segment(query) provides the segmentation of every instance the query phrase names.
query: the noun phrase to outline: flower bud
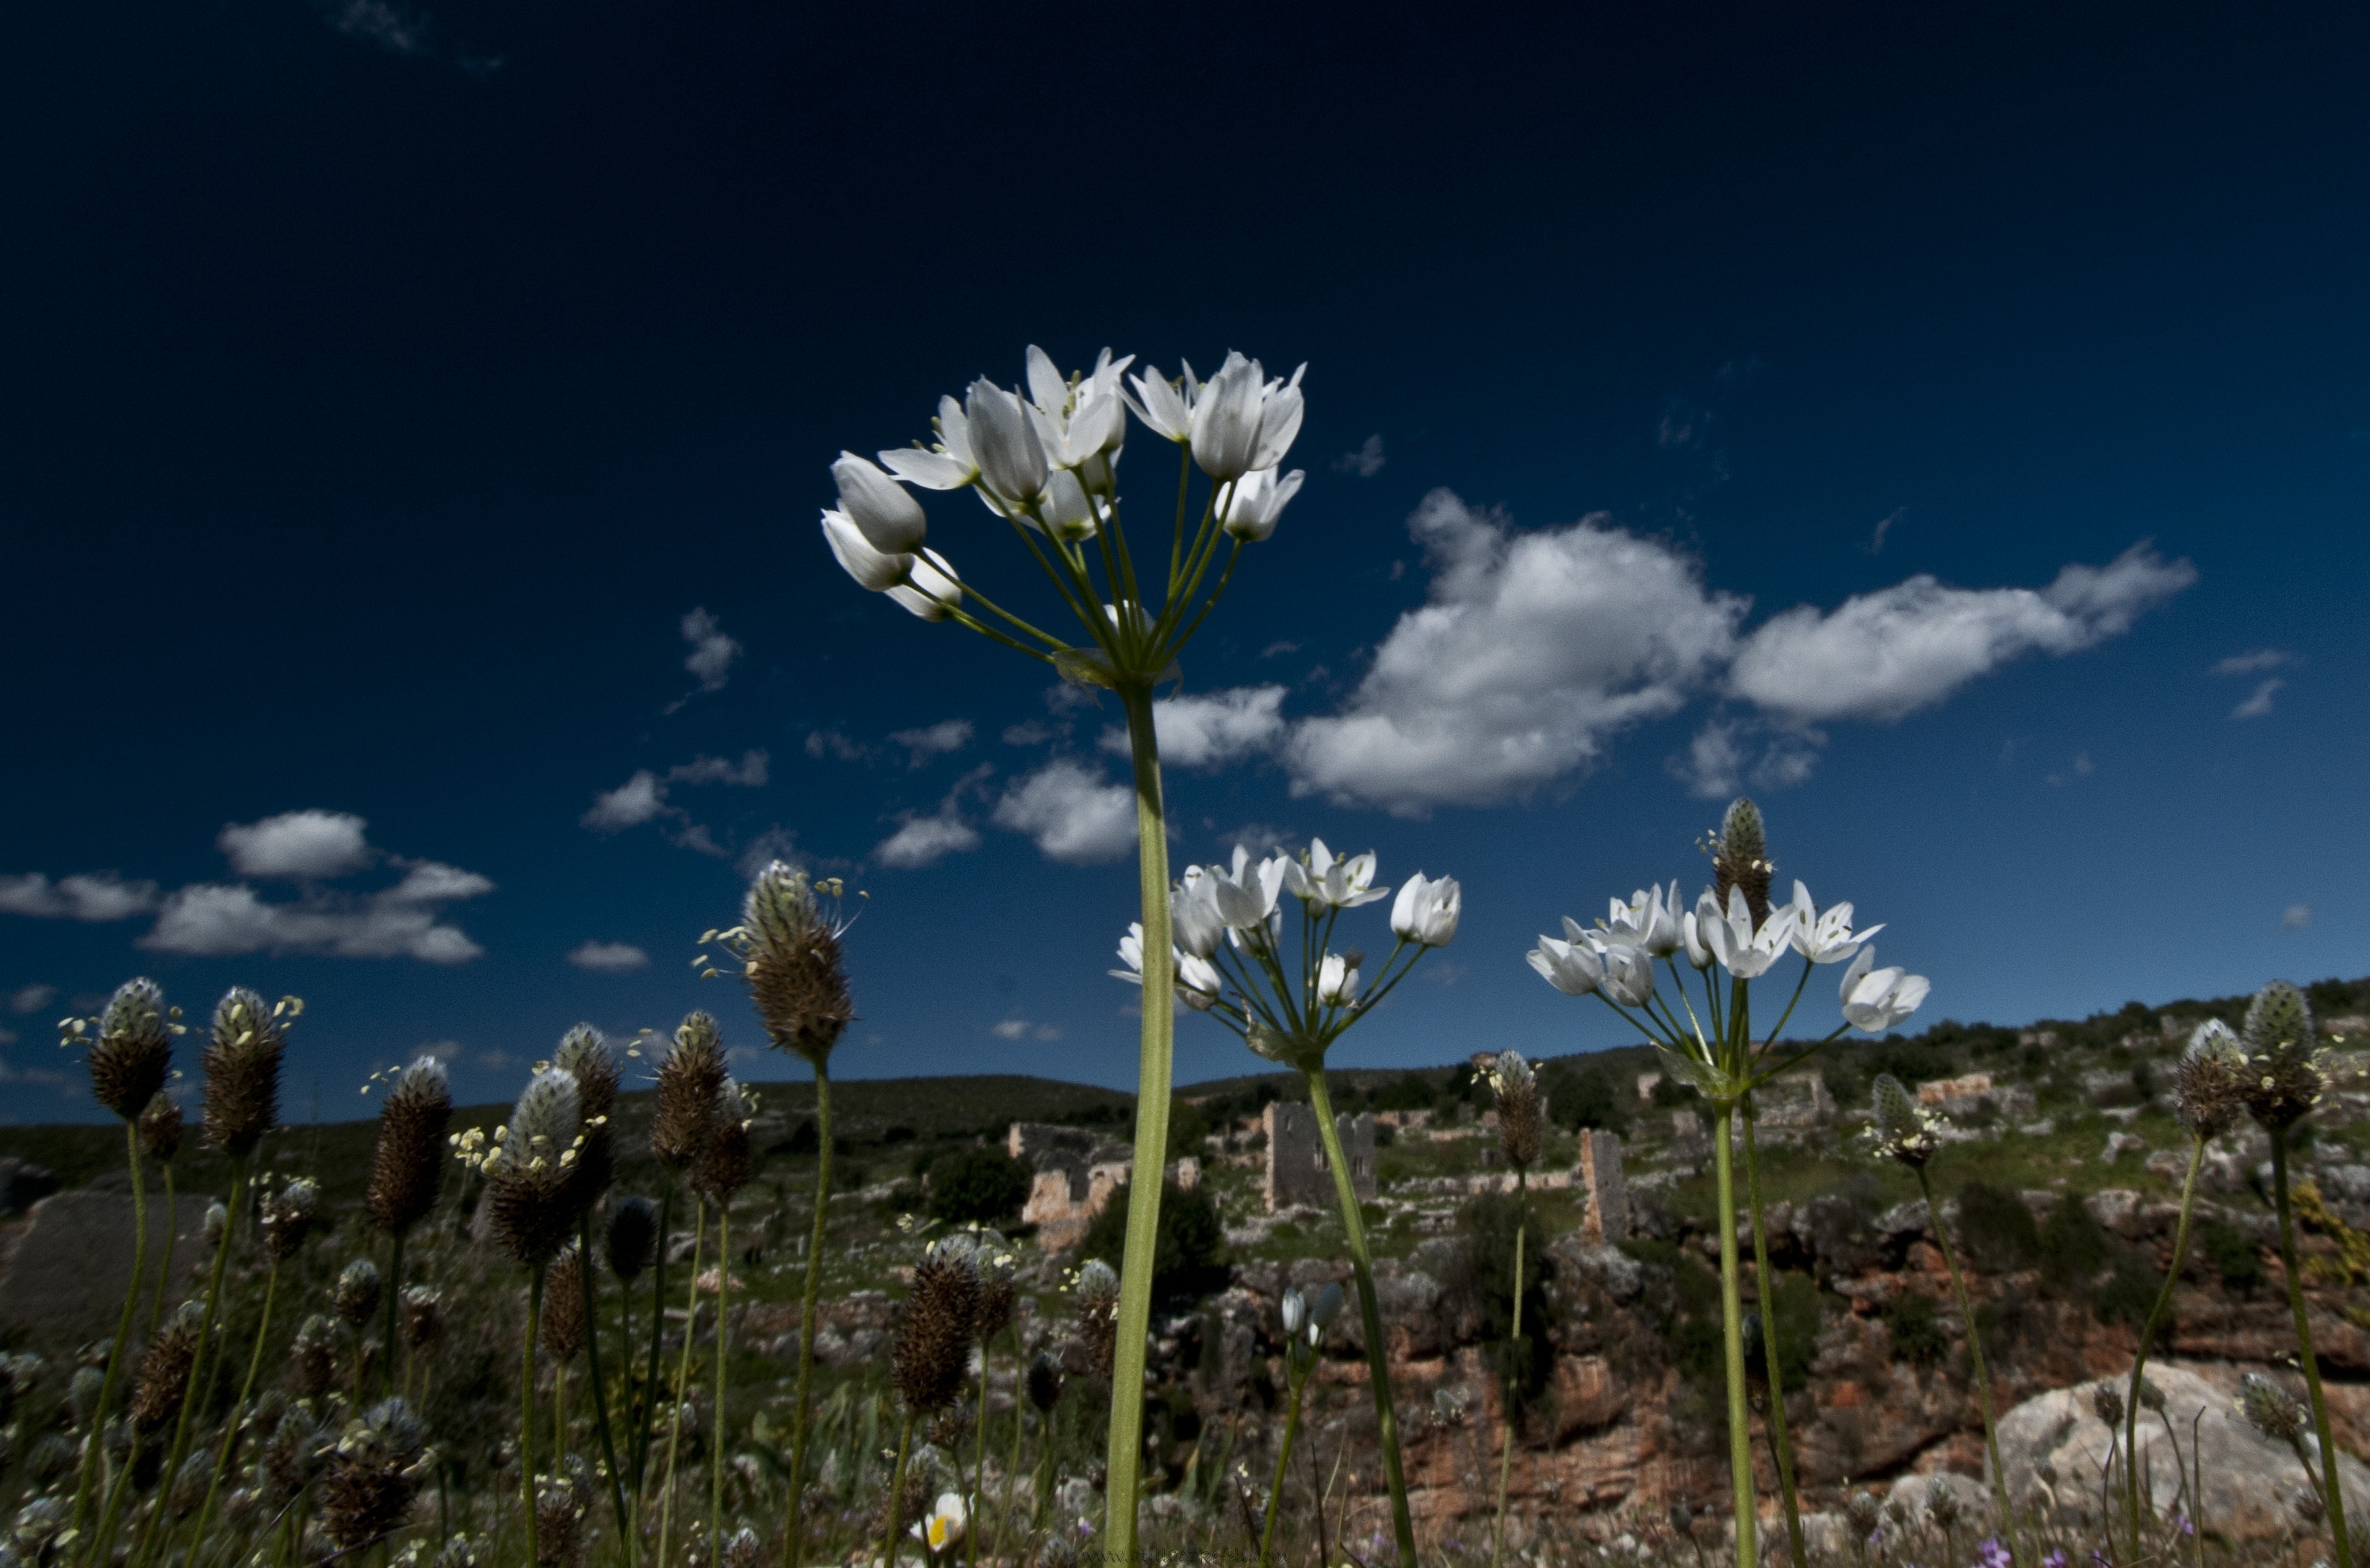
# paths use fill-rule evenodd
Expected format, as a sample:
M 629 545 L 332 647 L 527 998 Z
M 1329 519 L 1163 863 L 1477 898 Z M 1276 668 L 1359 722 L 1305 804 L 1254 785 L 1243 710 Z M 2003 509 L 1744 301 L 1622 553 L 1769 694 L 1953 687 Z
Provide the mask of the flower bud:
M 2241 1035 L 2249 1067 L 2244 1096 L 2249 1113 L 2266 1128 L 2282 1129 L 2294 1124 L 2316 1104 L 2324 1085 L 2317 1055 L 2318 1039 L 2309 1003 L 2301 990 L 2287 981 L 2272 981 L 2259 990 L 2249 1007 Z
M 213 1015 L 211 1041 L 202 1058 L 204 1074 L 203 1123 L 210 1142 L 236 1158 L 245 1158 L 277 1123 L 277 1093 L 286 1040 L 279 1012 L 250 989 L 234 987 L 220 1001 Z
M 179 1104 L 167 1093 L 159 1093 L 151 1098 L 139 1118 L 139 1132 L 144 1154 L 161 1166 L 170 1164 L 176 1157 L 184 1132 L 184 1117 Z
M 382 1299 L 383 1288 L 379 1271 L 370 1259 L 361 1258 L 350 1262 L 339 1275 L 332 1288 L 330 1297 L 333 1314 L 350 1327 L 359 1327 L 372 1320 Z
M 2280 1442 L 2293 1442 L 2305 1428 L 2306 1412 L 2303 1405 L 2276 1383 L 2261 1374 L 2249 1372 L 2240 1377 L 2238 1393 L 2238 1413 L 2265 1436 Z
M 2100 1420 L 2111 1428 L 2122 1426 L 2126 1411 L 2122 1391 L 2112 1383 L 2102 1381 L 2092 1387 L 2090 1397 L 2093 1411 Z
M 441 1297 L 434 1288 L 420 1284 L 406 1288 L 402 1294 L 399 1310 L 399 1329 L 405 1346 L 414 1351 L 424 1349 L 435 1343 L 442 1332 Z
M 1089 1363 L 1098 1376 L 1109 1379 L 1114 1363 L 1121 1276 L 1107 1263 L 1093 1259 L 1081 1269 L 1074 1291 L 1074 1301 L 1078 1317 L 1079 1334 L 1087 1351 Z
M 719 1028 L 712 1015 L 695 1010 L 677 1029 L 673 1047 L 659 1069 L 650 1141 L 651 1152 L 671 1173 L 682 1174 L 703 1154 L 713 1127 L 717 1095 L 728 1074 Z
M 374 1225 L 387 1235 L 402 1235 L 428 1215 L 436 1203 L 442 1174 L 442 1161 L 452 1109 L 448 1073 L 435 1056 L 422 1055 L 403 1070 L 384 1104 L 364 1207 Z
M 953 1235 L 930 1243 L 917 1265 L 905 1314 L 899 1325 L 892 1357 L 892 1379 L 909 1413 L 931 1413 L 944 1409 L 958 1397 L 968 1368 L 971 1341 L 980 1292 L 980 1279 L 968 1239 Z
M 164 994 L 155 982 L 143 978 L 127 981 L 114 991 L 100 1019 L 98 1036 L 86 1056 L 94 1098 L 127 1122 L 136 1119 L 163 1087 L 170 1066 L 171 1038 Z
M 2178 1066 L 2174 1108 L 2177 1118 L 2199 1139 L 2212 1139 L 2228 1130 L 2244 1109 L 2248 1068 L 2247 1053 L 2238 1036 L 2218 1019 L 2209 1020 L 2193 1031 Z
M 1775 866 L 1768 857 L 1764 822 L 1756 806 L 1749 798 L 1739 796 L 1725 812 L 1720 830 L 1711 841 L 1716 899 L 1724 908 L 1731 886 L 1744 891 L 1753 925 L 1756 930 L 1768 919 L 1768 895 Z
M 583 1273 L 584 1261 L 580 1251 L 572 1246 L 559 1253 L 549 1269 L 545 1290 L 541 1331 L 545 1347 L 554 1362 L 564 1367 L 585 1346 L 587 1323 L 585 1306 L 587 1285 Z
M 260 1222 L 267 1251 L 275 1263 L 295 1255 L 318 1215 L 319 1185 L 308 1176 L 291 1181 L 262 1206 Z

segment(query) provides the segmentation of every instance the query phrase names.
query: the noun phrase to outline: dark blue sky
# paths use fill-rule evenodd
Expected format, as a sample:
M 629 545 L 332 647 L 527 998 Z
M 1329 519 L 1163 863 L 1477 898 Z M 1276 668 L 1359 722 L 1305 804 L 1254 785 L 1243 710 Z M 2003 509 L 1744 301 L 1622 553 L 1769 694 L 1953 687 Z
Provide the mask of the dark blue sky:
M 1653 878 L 1703 880 L 1693 841 L 1740 784 L 1766 803 L 1782 874 L 1890 924 L 1879 951 L 1934 979 L 1927 1015 L 2008 1021 L 2365 969 L 2364 522 L 2370 498 L 2370 29 L 2341 9 L 1999 7 L 1952 19 L 1865 9 L 1302 9 L 230 3 L 15 7 L 0 24 L 0 735 L 1 1115 L 74 1116 L 52 1022 L 137 970 L 198 1013 L 230 982 L 309 997 L 290 1109 L 342 1114 L 373 1066 L 449 1041 L 468 1094 L 499 1095 L 580 1016 L 625 1033 L 708 1004 L 753 1044 L 739 997 L 689 970 L 699 931 L 731 918 L 749 854 L 784 846 L 872 893 L 851 949 L 863 1020 L 839 1059 L 848 1075 L 1009 1070 L 1124 1084 L 1134 1070 L 1133 997 L 1104 975 L 1135 893 L 1108 819 L 1116 707 L 1054 712 L 1040 668 L 861 593 L 816 535 L 834 453 L 903 444 L 973 374 L 1016 383 L 1031 341 L 1075 367 L 1103 347 L 1210 372 L 1230 347 L 1307 372 L 1303 492 L 1184 660 L 1211 765 L 1171 773 L 1179 864 L 1265 831 L 1381 853 L 1383 876 L 1457 874 L 1468 910 L 1458 943 L 1340 1047 L 1352 1063 L 1444 1061 L 1483 1046 L 1580 1049 L 1617 1036 L 1523 966 L 1533 935 Z M 984 585 L 1031 603 L 1025 563 L 967 498 L 932 497 L 933 543 Z M 1144 503 L 1166 505 L 1171 457 L 1139 428 L 1121 473 Z M 1230 1036 L 1185 1022 L 1181 1077 L 1249 1066 Z

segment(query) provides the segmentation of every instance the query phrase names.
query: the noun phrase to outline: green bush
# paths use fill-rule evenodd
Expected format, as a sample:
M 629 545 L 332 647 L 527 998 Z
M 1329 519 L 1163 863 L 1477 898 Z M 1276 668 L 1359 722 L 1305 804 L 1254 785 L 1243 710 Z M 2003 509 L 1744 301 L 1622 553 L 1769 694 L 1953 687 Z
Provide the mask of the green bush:
M 1179 1100 L 1173 1104 L 1168 1133 L 1168 1159 L 1172 1162 L 1181 1157 L 1199 1156 L 1214 1129 L 1212 1119 L 1202 1107 L 1187 1101 Z
M 2203 1226 L 2199 1236 L 2199 1248 L 2217 1274 L 2224 1287 L 2238 1290 L 2249 1290 L 2261 1284 L 2263 1276 L 2260 1250 L 2252 1239 L 2234 1226 L 2216 1221 Z
M 1887 1327 L 1895 1357 L 1914 1365 L 1927 1366 L 1939 1362 L 1948 1350 L 1948 1337 L 1939 1323 L 1936 1306 L 1932 1299 L 1916 1291 L 1904 1291 L 1881 1308 L 1881 1317 Z
M 1223 1222 L 1207 1188 L 1182 1189 L 1170 1183 L 1162 1192 L 1155 1253 L 1153 1289 L 1156 1299 L 1198 1299 L 1227 1284 Z M 1131 1187 L 1121 1186 L 1091 1223 L 1079 1247 L 1082 1258 L 1101 1259 L 1115 1269 L 1122 1269 Z
M 1372 1103 L 1374 1109 L 1386 1111 L 1405 1111 L 1429 1109 L 1435 1104 L 1435 1091 L 1428 1075 L 1419 1072 L 1409 1072 L 1391 1081 L 1375 1093 Z
M 1513 1194 L 1484 1193 L 1468 1199 L 1459 1213 L 1467 1276 L 1480 1302 L 1484 1338 L 1505 1345 L 1512 1333 L 1516 1237 L 1524 1211 L 1521 1199 Z M 1553 1269 L 1546 1252 L 1550 1237 L 1533 1211 L 1524 1238 L 1522 1283 L 1524 1339 L 1527 1344 L 1513 1353 L 1521 1358 L 1521 1385 L 1525 1392 L 1535 1392 L 1545 1384 L 1547 1356 L 1529 1354 L 1550 1326 L 1546 1286 Z
M 937 1157 L 928 1166 L 929 1211 L 933 1218 L 948 1223 L 1000 1225 L 1017 1220 L 1032 1182 L 1031 1167 L 992 1147 L 958 1150 Z
M 2041 1229 L 2041 1269 L 2042 1285 L 2059 1296 L 2085 1296 L 2096 1276 L 2111 1260 L 2111 1240 L 2077 1196 L 2060 1197 Z
M 1806 1388 L 1824 1315 L 1824 1307 L 1819 1291 L 1808 1275 L 1779 1270 L 1775 1289 L 1766 1309 L 1778 1327 L 1779 1373 L 1784 1392 L 1790 1393 Z M 1752 1375 L 1758 1380 L 1766 1368 L 1758 1345 L 1753 1347 Z
M 1616 1133 L 1625 1132 L 1628 1124 L 1628 1113 L 1614 1079 L 1601 1069 L 1582 1070 L 1555 1066 L 1541 1075 L 1547 1094 L 1551 1119 L 1558 1125 L 1570 1129 L 1598 1128 Z
M 2008 1273 L 2030 1267 L 2040 1253 L 2041 1237 L 2031 1211 L 2017 1194 L 1977 1181 L 1969 1181 L 1959 1193 L 1959 1231 L 1970 1262 L 1977 1268 L 1992 1273 Z
M 2094 1286 L 2088 1295 L 2094 1310 L 2100 1322 L 2139 1324 L 2146 1321 L 2162 1286 L 2155 1269 L 2133 1250 L 2117 1248 L 2110 1276 Z

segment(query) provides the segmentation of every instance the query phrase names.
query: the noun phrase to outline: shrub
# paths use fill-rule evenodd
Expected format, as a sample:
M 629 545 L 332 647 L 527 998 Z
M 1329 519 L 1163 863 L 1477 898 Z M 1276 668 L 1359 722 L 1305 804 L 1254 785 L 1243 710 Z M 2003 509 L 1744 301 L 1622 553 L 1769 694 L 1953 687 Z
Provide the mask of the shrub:
M 1806 1387 L 1824 1316 L 1824 1307 L 1818 1288 L 1805 1274 L 1780 1270 L 1766 1310 L 1778 1326 L 1779 1370 L 1783 1391 L 1789 1394 Z M 1756 1365 L 1754 1375 L 1758 1376 L 1761 1368 Z
M 1181 1157 L 1199 1155 L 1206 1142 L 1215 1130 L 1210 1116 L 1202 1107 L 1187 1101 L 1179 1100 L 1173 1104 L 1168 1134 L 1168 1158 L 1172 1161 Z
M 1420 1072 L 1409 1072 L 1391 1081 L 1375 1093 L 1372 1103 L 1375 1110 L 1405 1111 L 1429 1109 L 1435 1104 L 1435 1092 L 1429 1076 Z
M 2117 1247 L 2110 1275 L 2093 1287 L 2088 1295 L 2095 1313 L 2102 1322 L 2144 1323 L 2152 1310 L 2161 1286 L 2155 1270 L 2134 1251 Z
M 1629 1118 L 1618 1089 L 1610 1075 L 1601 1070 L 1578 1070 L 1568 1068 L 1552 1068 L 1543 1075 L 1552 1121 L 1570 1129 L 1598 1128 L 1616 1133 L 1626 1131 Z
M 1534 1214 L 1524 1240 L 1523 1279 L 1523 1341 L 1512 1344 L 1516 1232 L 1524 1211 L 1515 1195 L 1489 1193 L 1473 1196 L 1463 1206 L 1459 1217 L 1466 1282 L 1478 1299 L 1485 1339 L 1498 1344 L 1501 1376 L 1511 1372 L 1523 1394 L 1536 1394 L 1546 1384 L 1549 1356 L 1536 1353 L 1550 1325 L 1547 1283 L 1553 1268 L 1545 1245 L 1551 1239 Z
M 2238 1290 L 2250 1290 L 2261 1283 L 2263 1274 L 2259 1249 L 2254 1241 L 2239 1229 L 2221 1221 L 2206 1224 L 2200 1232 L 2198 1247 L 2217 1274 L 2224 1287 Z
M 1881 1315 L 1887 1327 L 1895 1357 L 1914 1365 L 1929 1366 L 1939 1362 L 1948 1351 L 1948 1339 L 1938 1321 L 1937 1309 L 1932 1299 L 1916 1291 L 1904 1291 L 1883 1306 Z
M 956 1224 L 975 1223 L 995 1225 L 1016 1220 L 1031 1187 L 1032 1171 L 1029 1165 L 995 1148 L 961 1149 L 939 1156 L 927 1166 L 930 1215 L 942 1221 Z
M 1977 1267 L 1990 1273 L 2010 1273 L 2031 1266 L 2040 1253 L 2041 1237 L 2031 1211 L 2018 1195 L 1978 1181 L 1969 1181 L 1959 1193 L 1959 1231 L 1969 1259 Z
M 1155 1251 L 1153 1288 L 1156 1299 L 1198 1298 L 1224 1287 L 1226 1282 L 1224 1228 L 1214 1202 L 1205 1187 L 1182 1189 L 1170 1183 L 1163 1188 Z M 1102 1260 L 1118 1270 L 1123 1264 L 1130 1187 L 1122 1186 L 1114 1191 L 1105 1208 L 1094 1219 L 1079 1246 L 1081 1258 Z
M 2110 1239 L 2077 1196 L 2060 1197 L 2040 1231 L 2042 1283 L 2056 1295 L 2072 1296 L 2086 1294 L 2093 1279 L 2112 1259 Z

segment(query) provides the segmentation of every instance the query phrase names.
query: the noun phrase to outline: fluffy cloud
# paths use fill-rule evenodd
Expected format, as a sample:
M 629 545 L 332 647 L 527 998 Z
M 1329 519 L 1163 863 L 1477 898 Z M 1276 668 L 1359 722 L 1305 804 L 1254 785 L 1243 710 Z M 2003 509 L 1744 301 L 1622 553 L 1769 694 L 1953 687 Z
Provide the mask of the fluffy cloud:
M 1134 801 L 1129 786 L 1109 783 L 1101 773 L 1069 758 L 1055 758 L 1041 768 L 1015 781 L 994 808 L 993 819 L 997 826 L 1030 836 L 1047 858 L 1072 864 L 1101 864 L 1120 858 L 1135 847 Z
M 640 948 L 627 943 L 589 940 L 566 955 L 567 962 L 585 970 L 606 973 L 623 973 L 646 967 L 649 962 L 648 955 Z
M 581 826 L 598 832 L 615 832 L 650 821 L 664 811 L 666 788 L 650 770 L 639 770 L 617 788 L 596 795 L 593 806 L 580 818 Z
M 2232 720 L 2243 720 L 2264 716 L 2272 712 L 2274 696 L 2286 683 L 2282 678 L 2272 677 L 2261 681 L 2250 695 L 2233 709 L 2229 715 Z
M 955 813 L 951 800 L 938 815 L 910 817 L 890 836 L 874 848 L 873 857 L 885 866 L 901 869 L 919 869 L 949 854 L 974 851 L 981 842 L 980 835 Z
M 270 878 L 332 879 L 372 864 L 377 853 L 365 841 L 366 819 L 351 813 L 309 809 L 288 812 L 252 823 L 224 825 L 216 842 L 238 876 Z
M 11 1012 L 19 1014 L 32 1013 L 47 1006 L 57 996 L 57 988 L 48 984 L 35 983 L 22 987 L 8 997 L 8 1007 Z
M 200 884 L 181 888 L 167 898 L 153 930 L 136 944 L 147 950 L 189 956 L 228 956 L 265 951 L 371 958 L 407 956 L 441 966 L 466 962 L 484 952 L 459 927 L 443 922 L 437 903 L 397 887 L 374 895 L 354 896 L 315 890 L 294 904 L 268 903 L 247 885 Z M 468 897 L 491 888 L 490 881 L 458 872 L 475 890 L 453 896 Z
M 1057 1041 L 1062 1038 L 1062 1031 L 1058 1025 L 1032 1023 L 1026 1018 L 1005 1019 L 991 1026 L 989 1032 L 1001 1040 L 1015 1042 L 1031 1038 L 1042 1042 Z
M 697 785 L 719 784 L 751 788 L 763 786 L 769 778 L 769 754 L 763 749 L 750 749 L 738 762 L 699 754 L 692 761 L 673 767 L 662 776 L 648 769 L 639 770 L 616 789 L 597 793 L 592 806 L 580 818 L 581 827 L 604 834 L 620 831 L 665 817 L 680 824 L 673 838 L 678 845 L 721 856 L 726 853 L 685 810 L 669 803 L 670 787 L 677 784 Z
M 2297 656 L 2283 650 L 2266 647 L 2225 658 L 2212 666 L 2212 673 L 2218 675 L 2253 674 L 2297 662 Z
M 1283 738 L 1287 727 L 1279 711 L 1287 688 L 1278 684 L 1230 689 L 1205 695 L 1182 695 L 1154 704 L 1156 733 L 1163 763 L 1184 767 L 1215 767 L 1273 750 Z M 1130 745 L 1125 728 L 1111 726 L 1101 734 L 1102 750 L 1122 757 L 1129 754 Z
M 1383 468 L 1386 461 L 1383 438 L 1377 433 L 1369 436 L 1359 448 L 1337 457 L 1332 465 L 1335 471 L 1352 474 L 1361 478 L 1370 478 Z
M 890 742 L 908 750 L 912 767 L 919 768 L 934 758 L 961 750 L 971 741 L 974 727 L 969 719 L 954 718 L 932 726 L 896 732 L 889 736 Z
M 1769 712 L 1800 724 L 1845 719 L 1890 721 L 1941 701 L 1978 676 L 2031 652 L 2069 655 L 2127 631 L 2138 615 L 2195 582 L 2197 571 L 2187 560 L 2166 561 L 2144 541 L 2102 568 L 2069 564 L 2045 589 L 1949 588 L 1925 574 L 1874 593 L 1856 596 L 1830 613 L 1801 605 L 1772 618 L 1744 640 L 1728 674 L 1728 690 Z
M 703 607 L 696 607 L 681 620 L 681 635 L 693 647 L 683 666 L 698 680 L 702 692 L 720 691 L 727 682 L 731 667 L 744 651 L 737 640 L 723 632 L 717 618 Z
M 1416 816 L 1438 804 L 1484 805 L 1521 795 L 1594 761 L 1610 732 L 1676 710 L 1726 662 L 1748 601 L 1705 590 L 1697 564 L 1663 544 L 1637 537 L 1593 517 L 1563 528 L 1518 534 L 1501 513 L 1477 511 L 1443 488 L 1427 495 L 1409 523 L 1433 573 L 1427 604 L 1403 614 L 1377 649 L 1373 666 L 1340 715 L 1300 721 L 1283 748 L 1295 790 Z
M 2308 904 L 2299 902 L 2289 906 L 2282 917 L 2282 930 L 2300 930 L 2311 926 L 2312 911 Z
M 0 877 L 0 912 L 42 919 L 69 919 L 89 922 L 105 922 L 125 919 L 155 908 L 158 885 L 150 881 L 127 882 L 112 872 L 68 875 L 53 884 L 45 875 L 35 873 Z
M 666 775 L 666 782 L 696 784 L 721 784 L 744 787 L 761 787 L 769 781 L 769 753 L 762 749 L 752 749 L 745 751 L 737 764 L 727 759 L 696 755 L 692 762 L 673 767 Z

